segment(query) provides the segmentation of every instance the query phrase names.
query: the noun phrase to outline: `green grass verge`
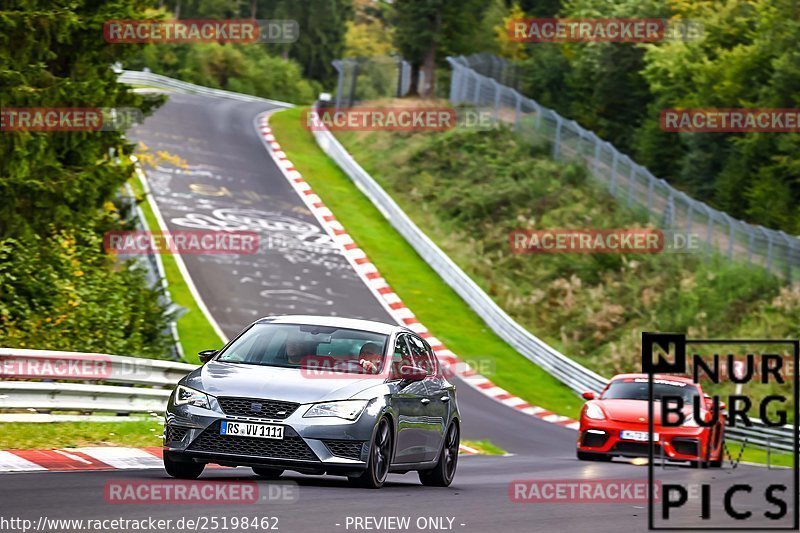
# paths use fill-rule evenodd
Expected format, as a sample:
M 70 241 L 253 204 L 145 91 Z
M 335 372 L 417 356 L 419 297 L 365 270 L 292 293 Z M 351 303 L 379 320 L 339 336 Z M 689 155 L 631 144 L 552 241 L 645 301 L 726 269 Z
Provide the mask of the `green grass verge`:
M 219 348 L 224 344 L 200 309 L 178 267 L 174 255 L 162 253 L 161 257 L 168 285 L 168 290 L 172 301 L 186 310 L 177 320 L 177 330 L 185 361 L 192 363 L 199 363 L 198 352 L 202 350 Z M 139 204 L 149 227 L 151 231 L 160 231 L 166 229 L 160 227 L 150 204 L 138 179 L 134 178 L 129 182 L 138 200 L 144 200 Z
M 466 440 L 468 441 L 462 441 L 462 444 L 471 448 L 478 450 L 480 454 L 485 455 L 505 455 L 507 452 L 487 440 L 473 441 Z
M 760 464 L 767 464 L 767 450 L 750 445 L 744 451 L 741 457 L 741 461 Z M 787 452 L 772 450 L 769 457 L 769 465 L 774 466 L 790 467 L 793 465 L 792 454 Z M 730 455 L 725 457 L 725 466 L 729 468 L 731 460 L 735 462 L 739 457 L 742 446 L 741 442 L 726 441 L 727 450 Z
M 108 446 L 112 445 L 133 447 L 160 446 L 163 426 L 158 420 L 136 420 L 121 422 L 64 422 L 42 423 L 0 423 L 0 449 L 47 449 L 89 446 Z
M 383 216 L 342 171 L 317 146 L 310 132 L 302 126 L 301 117 L 307 108 L 296 108 L 275 113 L 270 120 L 273 131 L 287 156 L 371 260 L 395 291 L 437 338 L 460 357 L 474 363 L 495 383 L 531 403 L 566 416 L 577 417 L 582 402 L 566 387 L 518 353 L 495 334 L 431 268 L 393 228 Z

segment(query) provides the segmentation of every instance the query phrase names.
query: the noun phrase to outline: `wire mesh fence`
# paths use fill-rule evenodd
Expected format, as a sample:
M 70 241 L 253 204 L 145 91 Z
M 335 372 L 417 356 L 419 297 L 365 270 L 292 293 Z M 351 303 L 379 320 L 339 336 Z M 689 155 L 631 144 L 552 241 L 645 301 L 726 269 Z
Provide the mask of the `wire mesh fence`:
M 465 104 L 491 110 L 494 120 L 510 123 L 518 134 L 529 139 L 549 142 L 554 158 L 567 161 L 583 161 L 592 176 L 604 184 L 612 196 L 631 207 L 643 210 L 652 222 L 662 227 L 697 235 L 707 253 L 717 252 L 730 259 L 760 266 L 792 282 L 800 279 L 800 239 L 786 233 L 737 220 L 675 189 L 592 132 L 518 92 L 515 88 L 518 78 L 516 68 L 508 61 L 486 54 L 446 58 L 452 69 L 449 99 L 453 105 Z
M 404 96 L 408 94 L 411 86 L 411 68 L 408 62 L 394 57 L 384 56 L 365 58 L 347 58 L 334 61 L 333 65 L 338 75 L 335 102 L 335 107 L 350 107 L 360 102 L 382 98 Z

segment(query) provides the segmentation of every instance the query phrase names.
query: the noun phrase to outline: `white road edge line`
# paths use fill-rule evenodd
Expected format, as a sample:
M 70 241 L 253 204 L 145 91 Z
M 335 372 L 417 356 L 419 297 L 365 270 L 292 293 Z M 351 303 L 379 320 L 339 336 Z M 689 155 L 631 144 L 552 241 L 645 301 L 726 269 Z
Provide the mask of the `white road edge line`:
M 223 343 L 224 344 L 228 343 L 228 338 L 222 330 L 206 306 L 191 277 L 179 251 L 175 250 L 173 254 L 176 264 L 199 308 Z M 150 188 L 145 174 L 135 156 L 131 156 L 134 161 L 136 174 L 143 188 L 145 196 L 162 231 L 168 231 L 168 227 L 158 207 L 157 202 Z

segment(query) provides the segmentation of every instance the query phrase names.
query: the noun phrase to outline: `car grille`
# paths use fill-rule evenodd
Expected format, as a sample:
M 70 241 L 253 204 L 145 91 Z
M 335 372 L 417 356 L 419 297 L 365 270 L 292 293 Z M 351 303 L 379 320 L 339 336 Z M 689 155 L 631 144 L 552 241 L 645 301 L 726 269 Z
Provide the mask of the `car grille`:
M 608 434 L 603 434 L 589 433 L 588 431 L 583 434 L 582 438 L 581 445 L 585 447 L 602 447 L 606 442 L 608 438 Z
M 364 441 L 358 441 L 326 440 L 322 441 L 334 456 L 357 460 L 361 460 L 362 452 L 364 448 Z
M 649 443 L 631 442 L 625 442 L 619 441 L 614 447 L 612 451 L 619 452 L 625 454 L 647 457 L 649 452 Z M 654 445 L 653 450 L 654 458 L 659 458 L 661 454 L 661 449 L 660 445 Z
M 671 442 L 674 449 L 680 454 L 686 455 L 699 456 L 699 444 L 698 440 L 694 439 L 675 439 L 673 438 Z
M 175 441 L 179 441 L 183 439 L 190 428 L 178 426 L 165 425 L 165 429 L 164 438 L 165 442 Z
M 300 405 L 296 403 L 272 400 L 266 400 L 247 398 L 219 397 L 218 401 L 221 408 L 227 415 L 250 417 L 265 418 L 281 420 L 290 416 Z
M 282 439 L 266 439 L 251 437 L 220 435 L 220 422 L 217 421 L 202 432 L 190 445 L 187 450 L 200 452 L 219 453 L 277 459 L 301 460 L 318 461 L 317 457 L 301 437 L 297 436 L 287 436 Z

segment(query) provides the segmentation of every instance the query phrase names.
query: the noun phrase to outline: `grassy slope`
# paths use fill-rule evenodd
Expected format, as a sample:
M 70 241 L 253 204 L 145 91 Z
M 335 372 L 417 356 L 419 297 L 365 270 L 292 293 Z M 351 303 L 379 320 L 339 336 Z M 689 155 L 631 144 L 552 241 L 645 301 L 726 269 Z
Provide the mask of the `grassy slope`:
M 177 325 L 179 339 L 186 361 L 192 363 L 200 363 L 197 354 L 200 350 L 219 348 L 223 344 L 198 306 L 188 287 L 178 267 L 174 255 L 162 253 L 161 257 L 167 280 L 168 288 L 172 301 L 186 309 L 185 313 L 178 318 Z M 148 200 L 141 202 L 140 206 L 151 231 L 164 230 L 159 225 Z M 135 178 L 129 182 L 139 200 L 144 199 L 144 192 L 140 182 Z
M 532 404 L 539 405 L 560 414 L 576 417 L 581 401 L 552 377 L 520 355 L 492 332 L 453 290 L 445 283 L 392 227 L 382 215 L 337 166 L 318 148 L 310 132 L 301 126 L 301 117 L 304 109 L 297 108 L 276 113 L 270 120 L 274 132 L 287 156 L 374 263 L 395 291 L 437 338 L 455 353 L 466 360 L 478 362 L 481 368 L 494 367 L 496 371 L 486 373 L 496 384 L 513 392 Z
M 66 422 L 44 423 L 0 423 L 0 449 L 49 449 L 69 447 L 118 445 L 135 447 L 160 446 L 163 427 L 160 422 L 153 420 L 136 420 L 120 422 Z

